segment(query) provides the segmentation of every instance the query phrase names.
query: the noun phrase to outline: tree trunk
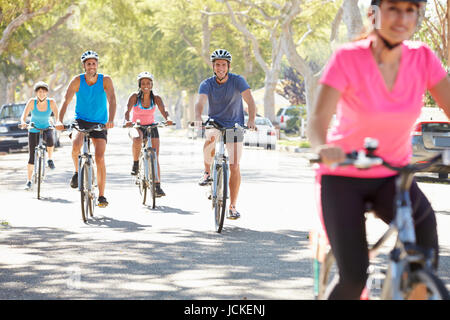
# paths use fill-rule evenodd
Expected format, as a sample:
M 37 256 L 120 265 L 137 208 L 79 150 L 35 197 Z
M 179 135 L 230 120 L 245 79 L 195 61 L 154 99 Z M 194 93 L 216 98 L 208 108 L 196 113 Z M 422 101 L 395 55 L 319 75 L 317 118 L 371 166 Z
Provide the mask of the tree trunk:
M 274 109 L 275 103 L 275 91 L 278 79 L 278 72 L 279 71 L 275 70 L 270 71 L 272 72 L 266 73 L 265 83 L 264 100 L 264 116 L 273 122 L 276 120 L 275 115 Z
M 9 80 L 7 84 L 7 99 L 8 103 L 15 103 L 16 101 L 15 96 L 16 86 L 18 81 L 16 80 Z
M 358 37 L 361 32 L 363 28 L 363 24 L 361 14 L 358 5 L 358 0 L 344 0 L 342 7 L 343 7 L 343 20 L 347 28 L 347 36 L 349 41 L 351 41 Z
M 305 83 L 305 95 L 306 101 L 307 117 L 313 109 L 318 85 L 317 82 L 320 75 L 316 75 L 306 62 L 298 53 L 296 49 L 296 45 L 294 42 L 291 27 L 287 25 L 283 31 L 284 37 L 282 42 L 283 48 L 287 58 L 290 65 L 295 69 L 303 76 Z
M 6 76 L 4 73 L 0 72 L 0 106 L 7 103 L 7 87 L 8 81 Z

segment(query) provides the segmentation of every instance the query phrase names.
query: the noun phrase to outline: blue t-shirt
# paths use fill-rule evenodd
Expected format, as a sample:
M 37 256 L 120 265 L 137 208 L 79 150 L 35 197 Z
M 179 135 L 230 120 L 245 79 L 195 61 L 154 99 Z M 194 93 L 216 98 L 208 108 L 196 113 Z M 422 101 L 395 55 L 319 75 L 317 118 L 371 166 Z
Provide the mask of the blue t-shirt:
M 242 97 L 241 93 L 250 88 L 250 87 L 244 78 L 238 74 L 228 73 L 228 80 L 223 84 L 219 85 L 216 81 L 216 77 L 214 76 L 204 80 L 200 85 L 199 90 L 199 94 L 206 94 L 208 97 L 209 109 L 208 113 L 209 117 L 215 120 L 219 124 L 224 127 L 232 127 L 236 123 L 242 126 L 244 125 L 244 114 Z

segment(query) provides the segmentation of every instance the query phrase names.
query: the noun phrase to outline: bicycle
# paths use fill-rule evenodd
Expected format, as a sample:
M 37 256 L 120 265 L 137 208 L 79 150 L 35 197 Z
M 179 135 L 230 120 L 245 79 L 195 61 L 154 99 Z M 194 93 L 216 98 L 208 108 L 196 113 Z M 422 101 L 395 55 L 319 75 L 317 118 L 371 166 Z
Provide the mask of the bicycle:
M 395 167 L 373 154 L 379 144 L 375 139 L 365 138 L 365 150 L 348 154 L 345 161 L 336 165 L 341 166 L 352 165 L 359 169 L 367 169 L 373 166 L 382 165 L 399 173 L 396 184 L 395 215 L 388 229 L 369 250 L 370 265 L 368 269 L 368 279 L 361 298 L 367 299 L 371 295 L 370 291 L 375 280 L 373 261 L 378 254 L 381 247 L 393 234 L 397 233 L 395 244 L 389 255 L 389 264 L 382 283 L 380 299 L 385 300 L 401 300 L 410 298 L 417 285 L 425 285 L 427 297 L 431 300 L 449 300 L 450 296 L 443 282 L 437 277 L 432 268 L 433 249 L 426 250 L 416 245 L 416 241 L 409 190 L 413 180 L 414 173 L 419 172 L 440 161 L 449 166 L 450 150 L 433 157 L 424 164 L 410 164 L 403 167 Z M 314 259 L 314 283 L 315 297 L 320 300 L 326 298 L 329 293 L 327 289 L 331 289 L 338 278 L 337 268 L 332 250 L 328 250 L 323 259 Z M 315 248 L 316 252 L 323 251 L 323 240 L 319 249 L 321 240 L 317 239 Z M 311 159 L 310 163 L 318 163 L 321 159 Z
M 85 223 L 88 221 L 88 214 L 92 218 L 94 215 L 94 210 L 97 205 L 97 199 L 95 191 L 96 186 L 96 179 L 95 170 L 93 170 L 95 164 L 93 156 L 90 151 L 90 133 L 94 131 L 101 131 L 105 130 L 105 124 L 99 124 L 89 129 L 80 129 L 77 123 L 73 123 L 63 127 L 66 129 L 75 129 L 83 135 L 83 142 L 82 151 L 78 157 L 78 167 L 79 171 L 78 178 L 78 190 L 80 190 L 82 218 Z
M 27 129 L 33 128 L 34 129 L 39 130 L 39 144 L 35 147 L 34 162 L 34 174 L 33 172 L 34 180 L 34 184 L 37 185 L 37 199 L 41 199 L 40 198 L 41 185 L 45 177 L 45 173 L 46 153 L 47 152 L 45 143 L 43 137 L 44 132 L 48 130 L 53 129 L 53 125 L 43 129 L 36 128 L 34 123 L 32 122 L 26 126 Z
M 213 161 L 211 164 L 210 172 L 212 179 L 209 185 L 211 185 L 210 194 L 207 199 L 212 200 L 212 206 L 214 213 L 215 228 L 216 232 L 221 233 L 223 227 L 226 210 L 227 199 L 229 198 L 228 192 L 229 178 L 229 158 L 226 152 L 225 145 L 226 137 L 228 137 L 227 132 L 232 132 L 229 130 L 233 130 L 233 135 L 230 135 L 234 138 L 235 131 L 236 129 L 244 131 L 247 127 L 246 126 L 242 127 L 236 123 L 235 126 L 226 128 L 219 125 L 211 118 L 201 125 L 205 127 L 205 130 L 214 128 L 220 131 L 219 139 L 215 143 L 215 153 Z
M 156 202 L 156 198 L 159 197 L 156 193 L 156 182 L 159 176 L 158 169 L 158 160 L 156 150 L 152 145 L 151 132 L 152 129 L 156 127 L 164 127 L 168 125 L 164 122 L 159 122 L 148 125 L 141 125 L 139 120 L 134 124 L 133 128 L 144 128 L 144 136 L 142 140 L 142 145 L 139 157 L 139 169 L 136 178 L 136 183 L 139 187 L 139 191 L 142 198 L 142 204 L 146 205 L 147 195 L 147 189 L 149 189 L 152 197 L 152 209 L 155 209 Z M 171 124 L 175 126 L 175 123 Z

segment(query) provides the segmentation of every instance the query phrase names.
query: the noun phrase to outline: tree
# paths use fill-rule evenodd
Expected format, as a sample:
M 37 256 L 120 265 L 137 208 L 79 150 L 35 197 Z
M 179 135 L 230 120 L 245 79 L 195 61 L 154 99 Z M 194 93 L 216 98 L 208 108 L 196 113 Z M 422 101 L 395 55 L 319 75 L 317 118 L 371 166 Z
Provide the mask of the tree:
M 450 66 L 450 26 L 449 22 L 450 18 L 450 13 L 449 8 L 450 0 L 443 1 L 441 0 L 433 0 L 428 5 L 428 9 L 423 21 L 422 27 L 418 34 L 420 39 L 431 46 L 444 64 L 448 67 Z
M 278 80 L 283 54 L 282 43 L 285 36 L 283 32 L 283 26 L 290 23 L 300 11 L 299 5 L 300 1 L 283 1 L 267 3 L 261 3 L 256 1 L 238 0 L 222 0 L 219 2 L 224 2 L 226 9 L 232 23 L 246 38 L 251 43 L 251 47 L 256 60 L 265 73 L 264 86 L 265 86 L 264 101 L 264 115 L 272 121 L 275 121 L 274 103 L 275 98 L 274 94 Z M 267 47 L 270 53 L 268 58 L 264 57 L 263 48 L 266 40 L 268 42 Z

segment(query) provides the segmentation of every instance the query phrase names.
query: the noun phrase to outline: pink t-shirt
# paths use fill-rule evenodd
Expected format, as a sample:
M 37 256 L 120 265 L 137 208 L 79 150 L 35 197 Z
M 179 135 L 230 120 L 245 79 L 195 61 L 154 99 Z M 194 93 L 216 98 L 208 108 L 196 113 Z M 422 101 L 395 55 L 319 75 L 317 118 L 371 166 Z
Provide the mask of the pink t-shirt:
M 156 108 L 156 106 L 152 99 L 150 107 L 146 108 L 143 107 L 140 100 L 139 99 L 133 107 L 132 112 L 132 120 L 130 120 L 134 123 L 138 120 L 140 120 L 140 124 L 143 125 L 149 125 L 154 123 L 154 115 Z
M 347 153 L 364 148 L 364 138 L 369 137 L 377 139 L 379 144 L 376 154 L 392 164 L 400 166 L 408 164 L 412 155 L 411 138 L 410 134 L 415 122 L 420 114 L 425 91 L 433 87 L 447 75 L 439 60 L 429 47 L 420 42 L 406 41 L 401 45 L 402 51 L 400 64 L 395 83 L 391 91 L 387 88 L 370 47 L 372 39 L 368 39 L 352 42 L 343 46 L 334 53 L 324 71 L 320 83 L 333 87 L 341 92 L 341 97 L 337 105 L 335 125 L 328 131 L 327 143 L 338 145 Z M 321 175 L 326 174 L 365 178 L 375 178 L 393 176 L 394 172 L 382 166 L 374 167 L 368 170 L 359 170 L 351 166 L 336 168 L 334 171 L 322 164 L 317 173 Z

